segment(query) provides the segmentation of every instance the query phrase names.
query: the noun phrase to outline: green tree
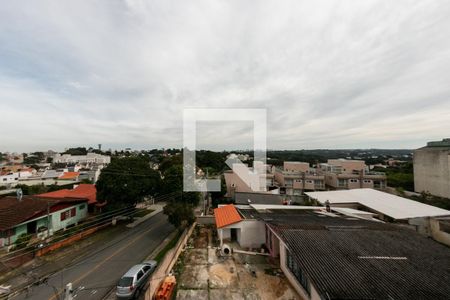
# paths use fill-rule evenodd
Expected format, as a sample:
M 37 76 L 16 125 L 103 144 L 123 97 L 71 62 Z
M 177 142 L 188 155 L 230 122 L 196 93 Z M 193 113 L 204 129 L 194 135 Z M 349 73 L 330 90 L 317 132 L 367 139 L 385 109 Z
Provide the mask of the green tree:
M 169 222 L 178 228 L 190 225 L 195 221 L 195 218 L 192 205 L 187 203 L 179 202 L 172 202 L 164 207 L 164 212 L 168 217 Z
M 85 147 L 77 147 L 75 148 L 70 148 L 63 153 L 63 154 L 80 155 L 86 155 L 88 151 L 87 150 Z
M 134 205 L 146 196 L 155 196 L 161 192 L 161 181 L 160 174 L 156 171 L 150 168 L 149 161 L 143 157 L 123 157 L 113 159 L 111 163 L 102 170 L 100 177 L 96 184 L 97 190 L 97 198 L 101 201 L 108 201 L 110 207 L 125 206 Z

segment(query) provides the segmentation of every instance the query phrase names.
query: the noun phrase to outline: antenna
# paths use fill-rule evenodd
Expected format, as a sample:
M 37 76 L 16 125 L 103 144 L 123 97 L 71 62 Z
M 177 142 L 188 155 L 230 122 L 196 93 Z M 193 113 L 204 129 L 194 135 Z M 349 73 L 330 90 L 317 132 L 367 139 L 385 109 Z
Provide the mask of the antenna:
M 21 200 L 22 202 L 23 192 L 21 188 L 20 188 L 16 190 L 17 199 L 20 203 Z

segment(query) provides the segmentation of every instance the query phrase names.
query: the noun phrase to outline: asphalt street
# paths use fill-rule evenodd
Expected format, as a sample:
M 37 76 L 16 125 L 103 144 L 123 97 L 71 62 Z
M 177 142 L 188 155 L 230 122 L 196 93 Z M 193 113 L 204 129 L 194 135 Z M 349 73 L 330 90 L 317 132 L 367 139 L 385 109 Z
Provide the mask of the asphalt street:
M 64 299 L 64 289 L 67 283 L 71 282 L 75 292 L 74 299 L 102 299 L 116 284 L 122 275 L 132 266 L 144 260 L 164 239 L 169 234 L 176 229 L 167 222 L 167 217 L 160 212 L 148 220 L 116 237 L 107 243 L 99 245 L 96 249 L 84 254 L 82 258 L 75 263 L 70 265 L 49 277 L 47 282 L 33 287 L 29 290 L 18 295 L 12 299 L 31 299 L 60 300 Z

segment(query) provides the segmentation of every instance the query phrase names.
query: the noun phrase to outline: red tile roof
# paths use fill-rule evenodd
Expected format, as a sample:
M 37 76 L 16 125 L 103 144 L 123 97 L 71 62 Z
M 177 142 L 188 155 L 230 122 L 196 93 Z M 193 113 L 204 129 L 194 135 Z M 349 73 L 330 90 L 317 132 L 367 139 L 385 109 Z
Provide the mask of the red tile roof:
M 64 189 L 52 192 L 37 195 L 35 195 L 39 197 L 56 198 L 72 198 L 87 199 L 89 204 L 93 204 L 97 203 L 96 196 L 96 188 L 94 184 L 80 184 L 72 190 Z
M 81 174 L 78 172 L 64 172 L 63 175 L 60 176 L 59 179 L 75 179 Z
M 224 206 L 214 209 L 214 214 L 217 228 L 221 228 L 241 221 L 242 219 L 238 212 L 233 204 L 229 204 L 229 205 Z

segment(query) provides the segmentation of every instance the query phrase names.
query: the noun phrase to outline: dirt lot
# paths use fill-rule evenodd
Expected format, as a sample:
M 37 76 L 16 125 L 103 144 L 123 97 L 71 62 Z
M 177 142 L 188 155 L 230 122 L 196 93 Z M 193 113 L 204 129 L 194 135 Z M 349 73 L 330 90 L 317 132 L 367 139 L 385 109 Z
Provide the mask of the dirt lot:
M 235 253 L 231 256 L 223 257 L 216 253 L 216 242 L 213 238 L 215 228 L 202 227 L 198 226 L 195 231 L 187 249 L 180 258 L 176 268 L 178 284 L 177 293 L 177 299 L 208 299 L 212 300 L 239 299 L 259 300 L 286 299 L 300 299 L 277 266 L 270 263 L 268 257 L 264 256 Z

